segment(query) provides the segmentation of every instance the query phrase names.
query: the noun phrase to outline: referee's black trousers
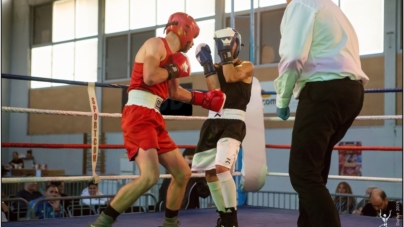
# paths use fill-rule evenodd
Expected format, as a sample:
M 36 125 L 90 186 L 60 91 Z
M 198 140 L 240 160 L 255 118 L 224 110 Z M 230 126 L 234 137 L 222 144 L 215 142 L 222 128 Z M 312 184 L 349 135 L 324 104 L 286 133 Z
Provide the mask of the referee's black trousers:
M 339 227 L 341 226 L 338 212 L 326 187 L 333 148 L 344 136 L 362 109 L 364 97 L 364 88 L 360 82 L 346 78 L 345 79 L 317 82 L 310 82 L 303 88 L 299 97 L 299 103 L 297 108 L 292 137 L 292 143 L 289 164 L 289 171 L 291 183 L 298 194 L 299 198 L 299 210 L 298 227 Z

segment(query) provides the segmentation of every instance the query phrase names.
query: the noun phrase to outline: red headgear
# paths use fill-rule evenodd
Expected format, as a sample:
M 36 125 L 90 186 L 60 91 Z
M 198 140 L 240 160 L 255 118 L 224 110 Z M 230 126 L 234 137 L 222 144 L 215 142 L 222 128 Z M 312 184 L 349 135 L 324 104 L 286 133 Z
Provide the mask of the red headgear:
M 187 51 L 193 39 L 197 37 L 199 34 L 200 29 L 199 28 L 196 22 L 193 17 L 192 17 L 186 13 L 178 12 L 171 15 L 166 26 L 167 34 L 171 31 L 175 33 L 179 38 L 181 47 L 180 51 L 185 52 Z

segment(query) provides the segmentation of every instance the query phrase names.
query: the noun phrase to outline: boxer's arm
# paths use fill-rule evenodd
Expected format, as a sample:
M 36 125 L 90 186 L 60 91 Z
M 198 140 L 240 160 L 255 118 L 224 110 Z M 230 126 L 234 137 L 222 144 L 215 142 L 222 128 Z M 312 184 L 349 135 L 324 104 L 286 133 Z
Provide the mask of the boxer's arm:
M 206 78 L 206 83 L 209 91 L 214 90 L 220 90 L 220 84 L 217 74 L 213 74 L 215 75 L 212 75 Z
M 251 62 L 247 61 L 243 61 L 240 65 L 236 66 L 232 64 L 227 64 L 223 65 L 223 73 L 227 83 L 229 83 L 241 81 L 246 81 L 248 78 L 250 81 L 253 74 L 254 65 Z
M 197 46 L 195 53 L 195 56 L 197 60 L 203 68 L 204 70 L 204 74 L 206 79 L 206 83 L 208 88 L 208 90 L 215 90 L 220 89 L 220 85 L 216 71 L 216 68 L 214 64 L 213 65 L 213 60 L 211 52 L 209 45 L 205 43 L 202 43 Z
M 191 92 L 179 86 L 179 79 L 172 79 L 169 83 L 169 98 L 174 100 L 192 104 L 192 105 L 196 105 L 201 106 L 206 109 L 211 110 L 218 112 L 222 109 L 226 99 L 225 95 L 222 91 L 218 90 L 214 90 L 206 92 L 193 91 Z
M 166 54 L 166 52 L 163 41 L 158 38 L 152 38 L 147 40 L 145 44 L 145 54 L 143 66 L 143 79 L 145 84 L 150 86 L 161 83 L 167 80 L 168 76 L 168 71 L 164 68 L 160 67 L 160 62 Z
M 181 87 L 180 86 L 178 77 L 177 79 L 171 79 L 169 82 L 169 98 L 173 100 L 180 101 L 186 103 L 190 103 L 192 98 L 192 96 L 191 92 Z

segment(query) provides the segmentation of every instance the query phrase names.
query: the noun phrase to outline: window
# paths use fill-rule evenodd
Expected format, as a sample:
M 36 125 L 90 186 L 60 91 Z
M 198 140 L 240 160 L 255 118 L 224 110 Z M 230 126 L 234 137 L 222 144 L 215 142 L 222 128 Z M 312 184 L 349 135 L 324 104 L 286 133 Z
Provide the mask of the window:
M 190 0 L 186 0 L 186 10 L 185 12 L 192 16 L 192 17 L 196 19 L 199 18 L 213 16 L 215 15 L 215 0 L 206 0 L 200 1 Z
M 156 24 L 156 0 L 147 0 L 147 4 L 143 3 L 145 2 L 141 0 L 131 0 L 130 3 L 130 29 L 137 29 L 146 27 L 155 26 Z
M 383 35 L 384 37 L 384 0 L 340 0 L 340 7 L 352 24 L 357 34 L 359 41 L 359 49 L 361 55 L 369 54 L 382 53 L 384 50 L 383 46 L 384 44 Z M 364 7 L 364 5 L 366 5 L 366 10 L 357 10 Z
M 251 8 L 251 1 L 249 0 L 234 0 L 234 12 L 242 11 L 246 10 L 250 10 Z M 226 0 L 225 3 L 225 13 L 230 13 L 231 11 L 231 0 Z M 254 0 L 254 8 L 258 8 L 258 0 Z
M 92 39 L 88 39 L 76 42 L 75 51 L 74 80 L 78 81 L 91 82 L 96 82 L 98 77 L 97 64 L 98 54 L 97 56 L 98 44 L 98 39 L 94 38 Z
M 70 43 L 66 43 L 55 45 L 53 46 L 52 59 L 52 78 L 56 79 L 73 80 L 74 80 L 74 42 L 68 42 Z M 52 86 L 61 86 L 66 84 L 58 83 L 52 83 Z
M 124 31 L 129 29 L 129 0 L 106 0 L 105 3 L 105 32 L 106 34 L 115 32 Z M 145 17 L 144 20 L 145 21 L 150 18 Z
M 67 40 L 74 39 L 75 35 L 74 27 L 75 23 L 75 17 L 74 19 L 75 12 L 74 7 L 75 9 L 75 1 L 73 0 L 65 0 L 61 1 L 54 2 L 53 9 L 53 42 L 55 42 Z
M 259 7 L 264 7 L 278 5 L 282 4 L 286 4 L 286 0 L 260 0 L 259 3 Z
M 188 51 L 187 55 L 190 61 L 191 65 L 191 69 L 192 73 L 199 72 L 203 71 L 203 68 L 196 59 L 195 56 L 195 51 L 197 46 L 201 43 L 205 43 L 209 45 L 212 52 L 212 53 L 216 53 L 215 47 L 215 43 L 213 37 L 214 37 L 215 25 L 215 19 L 210 19 L 212 20 L 197 21 L 198 26 L 200 27 L 200 31 L 199 36 L 195 39 L 194 40 L 194 46 Z M 164 27 L 163 27 L 156 29 L 156 36 L 164 37 L 166 35 L 162 32 L 164 31 Z
M 397 30 L 399 33 L 400 34 L 399 39 L 399 49 L 402 50 L 403 48 L 403 8 L 402 1 L 399 8 L 399 14 L 400 18 L 399 23 L 399 28 Z
M 31 75 L 36 77 L 51 78 L 52 74 L 52 69 L 51 65 L 52 59 L 52 46 L 47 46 L 43 47 L 33 48 L 31 52 Z M 31 88 L 35 88 L 50 87 L 52 83 L 46 82 L 31 81 Z
M 76 0 L 76 38 L 88 37 L 89 36 L 94 36 L 98 34 L 98 0 Z
M 34 7 L 33 38 L 33 47 L 31 53 L 31 75 L 40 77 L 80 81 L 97 81 L 98 70 L 98 40 L 96 36 L 98 33 L 98 0 L 61 0 L 50 4 Z M 59 83 L 53 83 L 37 82 L 33 81 L 30 88 L 35 88 L 66 85 Z M 49 45 L 44 47 L 36 47 L 35 44 L 49 43 Z
M 136 33 L 130 34 L 130 49 L 126 47 L 128 47 L 128 34 L 118 36 L 108 37 L 106 41 L 106 57 L 105 62 L 106 70 L 105 79 L 108 80 L 125 79 L 129 78 L 133 69 L 135 58 L 137 53 L 146 40 L 150 38 L 155 37 L 155 30 L 143 32 Z M 130 56 L 127 55 L 130 54 Z
M 212 20 L 208 20 L 197 22 L 199 27 L 200 27 L 200 31 L 199 36 L 195 39 L 194 40 L 194 46 L 188 51 L 187 55 L 190 60 L 192 73 L 198 72 L 202 72 L 203 68 L 195 58 L 195 54 L 196 48 L 199 44 L 204 43 L 208 44 L 211 50 L 212 54 L 212 56 L 216 53 L 216 49 L 215 42 L 213 38 L 214 37 L 215 25 L 215 19 L 210 19 Z
M 143 28 L 152 27 L 158 25 L 165 25 L 169 19 L 170 15 L 176 12 L 186 12 L 196 19 L 206 17 L 215 16 L 215 0 L 196 1 L 194 0 L 147 0 L 147 5 L 145 0 L 105 0 L 105 33 L 107 34 Z
M 204 71 L 194 56 L 195 49 L 198 44 L 202 42 L 208 43 L 214 49 L 214 44 L 213 35 L 215 27 L 215 0 L 196 1 L 192 0 L 148 0 L 147 4 L 142 0 L 106 0 L 106 9 L 105 14 L 106 19 L 105 32 L 110 33 L 122 32 L 127 31 L 125 35 L 121 33 L 117 36 L 107 38 L 106 42 L 105 77 L 106 80 L 112 80 L 128 78 L 132 72 L 135 58 L 138 51 L 147 39 L 154 37 L 165 37 L 164 27 L 171 15 L 176 12 L 185 12 L 192 16 L 196 20 L 201 30 L 198 38 L 194 40 L 194 47 L 188 51 L 188 55 L 191 65 L 192 72 Z M 128 30 L 142 29 L 141 31 L 132 33 Z M 129 8 L 130 10 L 123 12 L 123 10 Z M 198 18 L 204 18 L 204 20 L 198 20 Z
M 34 7 L 33 12 L 34 16 L 33 33 L 33 44 L 37 44 L 50 43 L 52 40 L 52 4 L 48 4 L 40 6 Z
M 105 60 L 106 74 L 105 76 L 106 80 L 119 79 L 128 78 L 128 47 L 128 35 L 124 35 L 111 37 L 107 38 L 106 43 L 106 58 Z
M 151 39 L 149 38 L 155 37 L 155 31 L 153 30 L 151 31 L 149 31 L 131 34 L 131 57 L 129 62 L 131 71 L 129 72 L 132 72 L 136 55 L 139 50 L 146 40 Z
M 260 40 L 261 44 L 260 49 L 260 64 L 278 63 L 280 61 L 279 50 L 280 41 L 281 39 L 280 26 L 284 12 L 284 8 L 280 10 L 274 10 L 268 11 L 261 13 L 260 24 L 261 28 L 260 29 L 261 33 L 260 34 Z
M 236 17 L 235 20 L 235 28 L 241 35 L 242 40 L 242 44 L 244 44 L 244 47 L 242 47 L 239 54 L 239 58 L 243 60 L 250 60 L 250 46 L 249 48 L 250 40 L 250 14 L 244 14 L 246 15 L 242 15 L 242 17 Z M 254 23 L 254 32 L 255 44 L 257 40 L 257 38 L 256 40 L 257 28 L 257 23 Z M 230 28 L 230 17 L 229 17 L 227 18 L 226 19 L 226 26 Z M 257 21 L 257 15 L 255 12 L 254 17 L 255 15 L 255 21 Z
M 157 0 L 157 24 L 160 25 L 166 24 L 171 14 L 175 13 L 176 12 L 185 12 L 185 7 L 184 0 L 168 0 L 170 1 L 164 0 Z

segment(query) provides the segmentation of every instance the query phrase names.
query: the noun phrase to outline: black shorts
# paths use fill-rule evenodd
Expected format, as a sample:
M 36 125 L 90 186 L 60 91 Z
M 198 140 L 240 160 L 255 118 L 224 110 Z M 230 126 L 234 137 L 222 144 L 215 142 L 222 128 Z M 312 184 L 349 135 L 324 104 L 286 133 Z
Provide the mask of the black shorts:
M 224 138 L 231 138 L 242 142 L 245 137 L 246 133 L 246 127 L 245 122 L 240 120 L 226 119 L 207 119 L 204 123 L 201 129 L 199 141 L 195 150 L 195 154 L 201 152 L 215 148 L 219 139 Z

